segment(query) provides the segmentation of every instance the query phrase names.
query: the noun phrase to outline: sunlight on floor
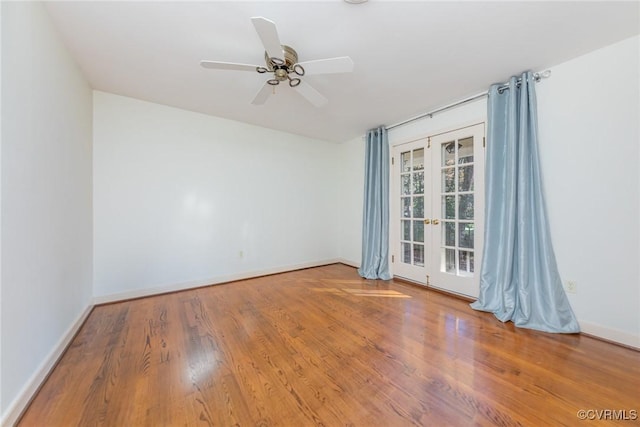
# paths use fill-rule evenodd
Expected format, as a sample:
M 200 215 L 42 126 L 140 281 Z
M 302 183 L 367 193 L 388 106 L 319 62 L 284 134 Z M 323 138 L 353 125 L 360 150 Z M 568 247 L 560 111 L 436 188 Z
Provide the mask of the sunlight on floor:
M 330 293 L 344 295 L 345 293 L 356 296 L 376 297 L 397 298 L 412 298 L 411 296 L 392 290 L 377 290 L 342 288 L 344 289 L 334 288 L 308 288 L 315 292 Z

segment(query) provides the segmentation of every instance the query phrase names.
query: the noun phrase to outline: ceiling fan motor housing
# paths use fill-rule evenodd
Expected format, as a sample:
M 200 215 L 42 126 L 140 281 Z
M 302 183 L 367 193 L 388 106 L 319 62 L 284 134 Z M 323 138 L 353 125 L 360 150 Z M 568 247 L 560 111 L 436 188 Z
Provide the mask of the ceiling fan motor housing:
M 285 69 L 288 71 L 293 71 L 293 67 L 298 61 L 298 55 L 296 51 L 291 47 L 286 45 L 282 45 L 283 53 L 285 58 L 279 58 L 269 57 L 268 53 L 265 50 L 265 60 L 269 68 L 273 70 L 281 69 Z
M 299 76 L 304 76 L 304 68 L 298 64 L 298 56 L 296 51 L 288 45 L 281 45 L 284 54 L 284 58 L 270 57 L 265 50 L 265 59 L 268 71 L 274 72 L 274 78 L 269 80 L 268 83 L 272 85 L 277 85 L 282 81 L 289 80 L 289 84 L 292 88 L 298 86 L 301 82 L 300 78 L 291 78 L 288 74 L 293 72 Z M 262 73 L 266 71 L 257 70 Z

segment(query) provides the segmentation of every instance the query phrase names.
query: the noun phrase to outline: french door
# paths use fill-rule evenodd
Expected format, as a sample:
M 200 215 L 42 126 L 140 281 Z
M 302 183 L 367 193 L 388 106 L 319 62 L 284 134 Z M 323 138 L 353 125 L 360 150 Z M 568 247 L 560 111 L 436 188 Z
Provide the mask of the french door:
M 423 284 L 474 297 L 478 296 L 479 282 L 478 272 L 482 249 L 484 198 L 484 123 L 471 126 L 431 136 L 412 142 L 395 146 L 392 152 L 392 207 L 391 222 L 392 261 L 394 275 Z

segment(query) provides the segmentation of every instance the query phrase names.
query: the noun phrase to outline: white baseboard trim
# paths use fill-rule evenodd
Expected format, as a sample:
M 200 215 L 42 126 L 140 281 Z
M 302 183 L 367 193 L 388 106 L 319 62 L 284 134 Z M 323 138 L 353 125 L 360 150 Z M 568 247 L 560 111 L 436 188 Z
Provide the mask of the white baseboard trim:
M 351 261 L 343 258 L 340 258 L 336 261 L 338 262 L 355 268 L 359 268 L 360 266 L 360 262 Z
M 18 395 L 9 405 L 0 422 L 0 426 L 13 426 L 26 408 L 57 362 L 83 324 L 94 306 L 89 304 L 72 323 L 34 373 L 29 379 Z
M 92 301 L 93 305 L 107 304 L 132 299 L 185 290 L 243 280 L 269 275 L 283 273 L 303 269 L 323 266 L 343 262 L 342 260 L 336 258 L 319 261 L 283 266 L 270 269 L 252 271 L 224 276 L 219 276 L 205 279 L 186 282 L 167 285 L 156 286 L 148 288 L 101 296 L 94 297 Z
M 636 335 L 627 332 L 614 329 L 594 323 L 589 322 L 579 321 L 580 328 L 582 333 L 611 342 L 620 344 L 640 350 L 640 335 Z

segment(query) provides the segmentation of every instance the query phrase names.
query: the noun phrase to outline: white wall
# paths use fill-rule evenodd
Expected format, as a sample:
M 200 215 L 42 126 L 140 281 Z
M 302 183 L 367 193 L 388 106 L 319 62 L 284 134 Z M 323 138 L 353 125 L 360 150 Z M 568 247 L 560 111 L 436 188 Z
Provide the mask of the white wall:
M 341 144 L 340 158 L 341 162 L 341 181 L 339 193 L 341 210 L 340 232 L 339 236 L 340 250 L 340 258 L 347 264 L 359 267 L 361 262 L 362 234 L 362 224 L 364 193 L 365 153 L 365 141 L 363 136 Z
M 2 146 L 1 163 L 2 291 L 1 312 L 2 324 L 1 387 L 2 391 L 1 414 L 4 422 L 10 422 L 14 409 L 25 403 L 18 400 L 29 396 L 55 359 L 61 343 L 86 310 L 91 299 L 92 257 L 91 171 L 92 91 L 58 38 L 41 3 L 31 2 L 2 2 Z
M 639 69 L 640 37 L 634 37 L 551 68 L 552 76 L 537 86 L 541 158 L 552 236 L 559 268 L 563 279 L 577 281 L 577 294 L 567 294 L 584 331 L 607 336 L 640 347 L 640 290 L 639 251 L 640 191 L 639 181 L 640 109 Z
M 325 262 L 338 258 L 338 227 L 339 145 L 105 93 L 94 91 L 94 295 L 100 300 L 127 295 L 140 295 L 153 291 L 210 283 L 245 275 Z
M 563 280 L 577 281 L 577 294 L 567 294 L 584 332 L 640 348 L 640 170 L 638 166 L 640 138 L 639 37 L 634 37 L 551 68 L 552 76 L 537 85 L 539 120 L 539 143 L 551 232 L 559 269 Z M 466 124 L 486 114 L 486 98 L 455 109 L 391 130 L 389 136 L 392 145 L 421 137 L 431 132 L 445 129 L 460 123 Z M 364 157 L 364 141 L 353 140 L 343 150 L 345 170 L 359 169 Z M 342 257 L 358 262 L 362 243 L 342 240 Z M 342 199 L 362 200 L 362 180 L 353 183 L 343 189 Z M 355 230 L 361 227 L 361 213 L 347 216 L 341 227 Z

